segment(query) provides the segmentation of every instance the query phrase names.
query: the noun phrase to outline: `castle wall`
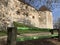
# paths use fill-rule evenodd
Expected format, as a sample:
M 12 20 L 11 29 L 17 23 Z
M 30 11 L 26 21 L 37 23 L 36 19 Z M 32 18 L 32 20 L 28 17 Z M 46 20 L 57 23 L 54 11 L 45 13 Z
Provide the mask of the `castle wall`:
M 8 26 L 12 26 L 13 21 L 21 23 L 26 23 L 24 24 L 30 25 L 41 28 L 53 28 L 53 23 L 52 19 L 53 21 L 52 16 L 52 12 L 48 10 L 49 11 L 38 11 L 34 8 L 30 6 L 29 7 L 26 3 L 25 5 L 24 3 L 17 0 L 8 0 L 8 3 L 6 7 L 5 5 L 1 3 L 0 8 L 0 17 L 1 15 L 0 19 L 1 17 L 0 21 L 1 19 L 0 23 L 1 23 L 3 27 L 5 23 L 5 27 Z M 2 16 L 3 15 L 5 16 Z

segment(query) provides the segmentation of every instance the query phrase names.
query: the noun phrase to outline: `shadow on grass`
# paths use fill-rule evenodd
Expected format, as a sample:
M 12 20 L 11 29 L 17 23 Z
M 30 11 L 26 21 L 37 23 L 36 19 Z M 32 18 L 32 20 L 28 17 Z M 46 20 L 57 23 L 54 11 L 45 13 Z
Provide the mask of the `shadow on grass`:
M 17 45 L 57 45 L 47 39 L 39 39 L 37 40 L 33 40 L 20 42 L 17 42 Z

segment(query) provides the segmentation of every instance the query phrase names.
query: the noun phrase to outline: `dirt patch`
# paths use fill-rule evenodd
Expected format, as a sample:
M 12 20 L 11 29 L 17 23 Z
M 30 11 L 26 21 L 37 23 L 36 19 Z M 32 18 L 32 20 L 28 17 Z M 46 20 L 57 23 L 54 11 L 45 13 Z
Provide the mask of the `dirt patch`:
M 0 39 L 0 45 L 6 45 L 7 43 L 6 39 L 4 38 L 2 39 Z
M 17 42 L 17 44 L 15 45 L 60 45 L 60 41 L 59 43 L 57 39 L 36 39 L 38 40 L 33 40 L 25 41 Z M 8 42 L 4 39 L 0 39 L 0 45 L 6 45 L 7 43 Z
M 45 32 L 42 32 L 38 33 L 30 33 L 26 34 L 28 33 L 24 34 L 20 34 L 20 35 L 27 36 L 40 36 L 44 35 L 42 36 L 48 35 L 52 35 L 48 32 L 44 33 Z
M 60 45 L 60 41 L 59 43 L 58 40 L 52 39 L 40 39 L 36 40 L 33 40 L 21 42 L 17 42 L 17 45 Z

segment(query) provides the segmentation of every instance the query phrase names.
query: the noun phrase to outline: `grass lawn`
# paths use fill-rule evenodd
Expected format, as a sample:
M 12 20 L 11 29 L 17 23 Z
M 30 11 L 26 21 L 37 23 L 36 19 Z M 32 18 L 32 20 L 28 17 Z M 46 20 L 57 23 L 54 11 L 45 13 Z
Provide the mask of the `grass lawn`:
M 34 33 L 45 32 L 50 32 L 48 31 L 52 29 L 47 29 L 35 27 L 26 25 L 21 23 L 15 22 L 14 21 L 14 26 L 17 27 L 17 32 L 20 33 Z
M 4 36 L 7 35 L 7 32 L 2 32 L 1 30 L 0 35 L 0 36 Z

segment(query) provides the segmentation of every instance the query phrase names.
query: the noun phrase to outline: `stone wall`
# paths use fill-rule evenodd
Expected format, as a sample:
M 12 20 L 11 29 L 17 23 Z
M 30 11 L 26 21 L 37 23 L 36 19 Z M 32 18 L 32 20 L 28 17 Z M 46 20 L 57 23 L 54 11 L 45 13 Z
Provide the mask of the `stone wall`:
M 51 11 L 47 10 L 46 11 L 38 11 L 35 9 L 33 7 L 29 6 L 27 4 L 25 4 L 24 3 L 17 0 L 4 0 L 4 2 L 1 2 L 2 0 L 0 0 L 1 3 L 0 3 L 0 19 L 1 21 L 0 21 L 0 25 L 2 25 L 2 28 L 4 26 L 5 28 L 6 26 L 12 26 L 13 24 L 12 25 L 13 21 L 27 24 L 28 25 L 32 25 L 36 27 L 39 27 L 39 28 L 53 28 L 52 15 Z M 1 26 L 0 27 L 1 27 Z

